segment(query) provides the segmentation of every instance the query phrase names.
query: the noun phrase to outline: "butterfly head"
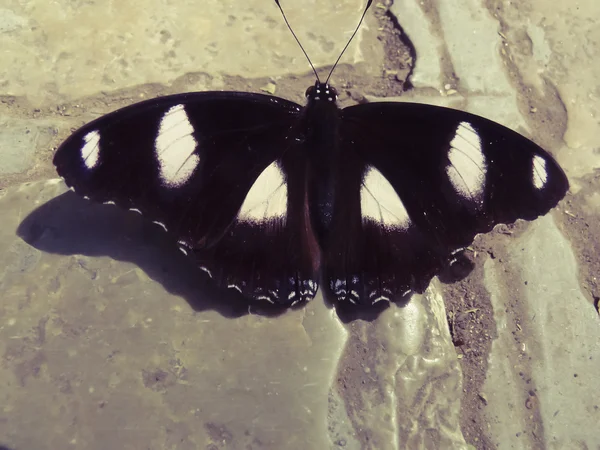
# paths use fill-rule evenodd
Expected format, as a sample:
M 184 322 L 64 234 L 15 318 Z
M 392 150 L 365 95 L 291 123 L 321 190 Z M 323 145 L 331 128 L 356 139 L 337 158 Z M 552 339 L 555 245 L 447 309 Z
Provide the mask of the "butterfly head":
M 325 83 L 317 81 L 314 86 L 309 87 L 306 92 L 305 96 L 309 102 L 316 101 L 335 102 L 337 99 L 337 91 L 331 86 Z

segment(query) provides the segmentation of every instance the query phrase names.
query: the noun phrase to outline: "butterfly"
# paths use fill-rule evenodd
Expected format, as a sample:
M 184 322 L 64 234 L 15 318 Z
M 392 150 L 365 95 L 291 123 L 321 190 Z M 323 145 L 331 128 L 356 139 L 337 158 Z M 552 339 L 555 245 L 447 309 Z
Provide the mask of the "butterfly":
M 178 94 L 144 101 L 107 114 L 75 131 L 58 149 L 53 159 L 58 173 L 75 192 L 97 202 L 111 203 L 142 214 L 177 237 L 178 244 L 217 285 L 237 291 L 252 304 L 266 302 L 285 307 L 313 299 L 320 284 L 334 303 L 369 306 L 383 300 L 392 301 L 423 290 L 479 233 L 488 233 L 496 224 L 534 219 L 546 213 L 563 198 L 569 187 L 566 175 L 549 153 L 514 131 L 482 117 L 452 109 L 421 104 L 388 102 L 360 104 L 341 109 L 337 104 L 337 91 L 317 76 L 316 84 L 307 89 L 305 106 L 275 96 L 241 92 L 202 92 Z

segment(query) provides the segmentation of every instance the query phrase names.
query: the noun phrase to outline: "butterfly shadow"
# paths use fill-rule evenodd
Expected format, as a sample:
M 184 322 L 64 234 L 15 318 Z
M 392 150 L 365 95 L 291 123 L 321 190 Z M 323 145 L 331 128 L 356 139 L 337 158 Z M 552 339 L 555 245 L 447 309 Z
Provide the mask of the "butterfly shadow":
M 69 191 L 47 202 L 28 215 L 19 225 L 16 233 L 28 244 L 43 252 L 65 255 L 83 255 L 91 257 L 107 256 L 119 261 L 131 262 L 139 267 L 151 278 L 159 283 L 170 293 L 184 298 L 195 311 L 214 310 L 226 317 L 232 318 L 251 313 L 270 317 L 282 314 L 287 308 L 268 305 L 253 306 L 249 309 L 248 303 L 236 291 L 218 288 L 206 274 L 198 269 L 191 258 L 183 254 L 175 244 L 175 238 L 156 225 L 136 213 L 123 210 L 113 205 L 105 205 L 93 203 Z
M 234 318 L 251 313 L 273 318 L 283 313 L 289 308 L 267 304 L 249 306 L 247 300 L 235 291 L 217 287 L 206 273 L 199 270 L 192 258 L 183 254 L 175 244 L 176 238 L 136 213 L 123 210 L 113 205 L 104 205 L 91 202 L 69 191 L 47 202 L 30 213 L 19 225 L 17 233 L 26 243 L 43 252 L 65 255 L 83 255 L 91 257 L 108 256 L 116 260 L 130 262 L 141 268 L 148 276 L 159 283 L 170 293 L 183 297 L 194 311 L 214 310 L 225 317 Z M 386 301 L 366 306 L 355 305 L 348 302 L 334 302 L 328 299 L 336 297 L 325 289 L 323 293 L 327 308 L 334 308 L 340 320 L 345 324 L 356 320 L 373 321 L 388 307 L 402 307 L 409 303 L 411 294 L 390 303 Z M 468 275 L 473 267 L 469 260 L 458 255 L 458 264 L 454 264 L 438 275 L 442 282 L 451 283 Z M 292 309 L 303 308 L 305 304 L 297 304 Z

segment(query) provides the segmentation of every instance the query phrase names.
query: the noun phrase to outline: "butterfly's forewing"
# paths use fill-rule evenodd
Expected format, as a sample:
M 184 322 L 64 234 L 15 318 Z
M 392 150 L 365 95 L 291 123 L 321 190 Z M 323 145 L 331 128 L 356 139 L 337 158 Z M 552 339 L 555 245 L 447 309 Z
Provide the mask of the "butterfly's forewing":
M 306 242 L 304 184 L 294 185 L 290 180 L 304 180 L 304 166 L 296 164 L 294 134 L 300 107 L 292 102 L 264 95 L 229 92 L 205 92 L 164 97 L 136 104 L 102 117 L 78 130 L 59 147 L 54 159 L 58 172 L 76 192 L 98 202 L 110 202 L 141 213 L 176 235 L 184 251 L 194 251 L 202 268 L 223 285 L 238 290 L 249 298 L 287 304 L 314 296 L 316 288 L 314 256 Z
M 327 285 L 337 300 L 369 304 L 381 299 L 399 298 L 408 291 L 420 292 L 451 258 L 454 251 L 471 243 L 476 234 L 488 232 L 497 223 L 511 223 L 520 218 L 530 220 L 546 213 L 562 199 L 568 188 L 566 176 L 552 157 L 537 145 L 513 131 L 483 118 L 459 111 L 426 105 L 403 103 L 375 103 L 350 107 L 342 110 L 340 152 L 348 169 L 339 173 L 331 234 L 333 238 L 325 251 L 324 271 Z M 346 239 L 335 239 L 342 232 Z

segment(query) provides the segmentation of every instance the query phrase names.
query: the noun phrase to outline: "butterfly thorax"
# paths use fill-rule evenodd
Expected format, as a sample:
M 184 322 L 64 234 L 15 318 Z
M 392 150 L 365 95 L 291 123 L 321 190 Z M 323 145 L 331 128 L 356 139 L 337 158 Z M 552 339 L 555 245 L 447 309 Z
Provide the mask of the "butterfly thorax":
M 317 82 L 314 86 L 309 87 L 306 92 L 307 104 L 302 114 L 304 139 L 311 154 L 319 158 L 327 158 L 337 146 L 339 139 L 339 126 L 341 118 L 341 111 L 336 102 L 337 97 L 337 93 L 335 89 L 326 84 Z

